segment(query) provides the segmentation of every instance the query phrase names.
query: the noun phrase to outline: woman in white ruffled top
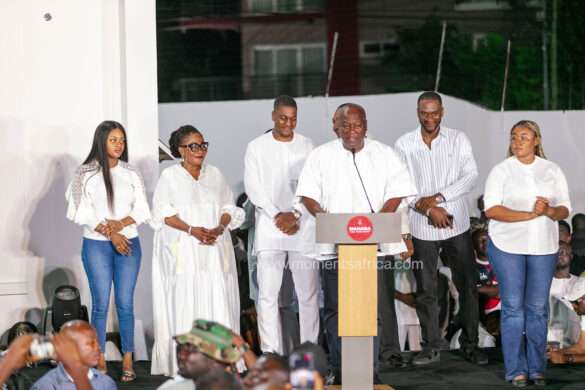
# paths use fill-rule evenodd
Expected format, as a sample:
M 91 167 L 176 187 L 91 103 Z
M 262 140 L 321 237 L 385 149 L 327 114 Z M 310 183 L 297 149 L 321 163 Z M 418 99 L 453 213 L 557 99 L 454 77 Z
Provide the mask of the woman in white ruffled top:
M 113 282 L 116 306 L 120 330 L 123 358 L 123 370 L 121 381 L 126 382 L 132 381 L 136 377 L 132 362 L 132 355 L 134 348 L 134 292 L 140 268 L 141 258 L 141 249 L 137 228 L 139 224 L 150 220 L 150 211 L 146 198 L 144 184 L 140 173 L 128 163 L 128 152 L 126 132 L 122 124 L 112 121 L 104 121 L 96 128 L 91 150 L 85 161 L 77 170 L 66 196 L 68 203 L 67 218 L 84 227 L 82 251 L 82 259 L 88 280 L 92 299 L 91 322 L 97 332 L 101 353 L 98 369 L 106 372 L 105 351 L 106 325 L 111 286 Z

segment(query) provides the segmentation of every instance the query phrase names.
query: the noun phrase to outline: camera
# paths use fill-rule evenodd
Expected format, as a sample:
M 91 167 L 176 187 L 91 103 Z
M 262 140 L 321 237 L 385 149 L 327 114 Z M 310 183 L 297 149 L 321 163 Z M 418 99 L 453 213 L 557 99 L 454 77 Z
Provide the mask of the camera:
M 52 342 L 49 337 L 45 336 L 37 336 L 32 342 L 30 346 L 29 351 L 30 360 L 34 362 L 42 360 L 51 360 L 56 358 L 54 346 Z
M 292 389 L 299 390 L 313 390 L 315 385 L 314 376 L 314 360 L 313 353 L 308 352 L 306 353 L 294 353 L 289 357 L 290 375 L 290 382 L 292 386 Z

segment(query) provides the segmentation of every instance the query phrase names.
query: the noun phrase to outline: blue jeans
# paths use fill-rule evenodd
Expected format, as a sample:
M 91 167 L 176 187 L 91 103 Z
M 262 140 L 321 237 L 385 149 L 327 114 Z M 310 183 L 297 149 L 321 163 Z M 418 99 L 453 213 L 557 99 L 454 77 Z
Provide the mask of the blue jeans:
M 547 326 L 549 307 L 549 293 L 557 259 L 557 253 L 545 255 L 526 255 L 509 253 L 498 249 L 490 239 L 488 245 L 488 257 L 495 271 L 498 282 L 501 301 L 501 323 L 502 345 L 505 367 L 505 379 L 509 381 L 520 375 L 525 375 L 532 379 L 544 376 L 546 357 Z
M 82 259 L 84 268 L 87 275 L 92 298 L 91 324 L 96 328 L 101 351 L 105 353 L 106 325 L 112 281 L 114 286 L 115 301 L 119 323 L 122 348 L 123 353 L 134 351 L 134 309 L 133 304 L 134 292 L 141 262 L 141 249 L 139 237 L 131 239 L 131 256 L 123 256 L 117 252 L 110 241 L 103 241 L 84 238 L 82 248 Z

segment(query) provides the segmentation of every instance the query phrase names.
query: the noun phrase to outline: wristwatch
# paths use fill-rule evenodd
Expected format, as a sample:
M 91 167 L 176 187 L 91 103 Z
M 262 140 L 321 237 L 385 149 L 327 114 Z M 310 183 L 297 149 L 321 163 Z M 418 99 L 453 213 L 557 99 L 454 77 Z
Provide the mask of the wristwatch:
M 299 210 L 295 209 L 293 209 L 292 213 L 295 218 L 295 219 L 299 220 L 302 216 L 302 214 Z
M 238 348 L 242 354 L 244 354 L 250 350 L 250 347 L 247 342 L 245 342 L 239 347 Z
M 411 240 L 412 238 L 412 237 L 411 233 L 405 233 L 407 234 L 402 234 L 402 238 L 405 240 Z
M 444 203 L 446 201 L 443 195 L 439 193 L 439 194 L 436 195 L 435 200 L 437 204 Z

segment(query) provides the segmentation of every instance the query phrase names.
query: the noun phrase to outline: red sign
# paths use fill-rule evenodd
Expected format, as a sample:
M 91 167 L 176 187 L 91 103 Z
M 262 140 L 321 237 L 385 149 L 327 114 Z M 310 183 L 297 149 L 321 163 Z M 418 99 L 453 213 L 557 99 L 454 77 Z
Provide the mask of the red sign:
M 373 230 L 373 226 L 369 218 L 362 216 L 357 216 L 350 219 L 347 225 L 347 233 L 350 238 L 356 241 L 364 241 L 371 237 Z

